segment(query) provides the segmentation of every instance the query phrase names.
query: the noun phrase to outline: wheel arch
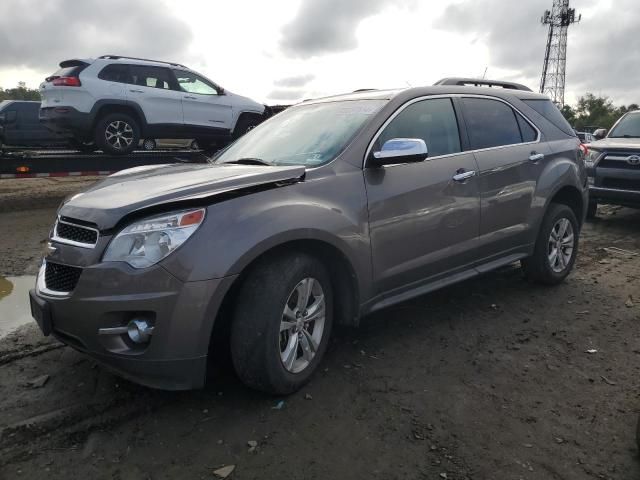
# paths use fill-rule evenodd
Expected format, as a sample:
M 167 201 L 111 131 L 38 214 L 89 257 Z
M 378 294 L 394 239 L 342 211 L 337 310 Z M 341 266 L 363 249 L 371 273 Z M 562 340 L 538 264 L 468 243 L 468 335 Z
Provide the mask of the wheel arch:
M 240 273 L 227 290 L 223 298 L 214 320 L 209 339 L 209 355 L 228 349 L 229 332 L 238 291 L 248 274 L 257 266 L 275 256 L 293 252 L 300 252 L 309 254 L 317 258 L 326 266 L 333 281 L 334 306 L 335 324 L 350 326 L 357 326 L 359 321 L 360 293 L 354 266 L 345 253 L 333 243 L 318 239 L 300 238 L 285 241 L 269 246 L 269 248 L 242 260 L 242 268 Z
M 138 104 L 124 100 L 115 101 L 111 100 L 109 101 L 99 101 L 93 106 L 91 117 L 92 118 L 90 131 L 93 133 L 99 120 L 106 115 L 114 113 L 123 113 L 131 116 L 138 121 L 140 129 L 140 135 L 142 139 L 146 135 L 147 123 L 144 113 Z
M 584 203 L 583 196 L 579 189 L 572 185 L 565 185 L 558 189 L 551 197 L 547 205 L 545 212 L 552 203 L 567 205 L 574 213 L 580 225 L 582 225 L 586 212 L 586 207 Z

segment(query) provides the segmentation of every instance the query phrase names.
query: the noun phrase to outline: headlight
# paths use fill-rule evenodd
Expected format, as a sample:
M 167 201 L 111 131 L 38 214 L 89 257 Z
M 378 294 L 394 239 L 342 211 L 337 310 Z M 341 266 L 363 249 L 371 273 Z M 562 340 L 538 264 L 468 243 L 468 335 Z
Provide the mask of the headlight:
M 586 156 L 585 157 L 585 165 L 588 167 L 593 167 L 595 163 L 601 155 L 602 151 L 596 150 L 589 148 Z
M 175 212 L 147 218 L 131 224 L 118 233 L 110 243 L 103 257 L 103 261 L 123 261 L 135 268 L 145 268 L 155 264 L 170 254 L 186 241 L 198 228 L 204 219 L 205 215 L 205 209 Z

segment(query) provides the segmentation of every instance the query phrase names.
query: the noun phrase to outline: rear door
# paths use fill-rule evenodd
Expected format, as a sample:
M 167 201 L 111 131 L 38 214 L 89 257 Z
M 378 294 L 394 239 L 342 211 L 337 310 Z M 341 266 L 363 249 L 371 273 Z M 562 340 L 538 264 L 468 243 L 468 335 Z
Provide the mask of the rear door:
M 501 256 L 521 249 L 530 239 L 531 208 L 536 190 L 537 180 L 545 164 L 544 155 L 547 151 L 545 144 L 540 142 L 540 134 L 536 127 L 506 102 L 495 98 L 483 97 L 463 97 L 461 101 L 471 149 L 474 153 L 479 169 L 478 183 L 480 191 L 481 204 L 480 243 L 483 249 L 482 256 L 486 260 L 494 256 Z
M 173 71 L 176 77 L 181 94 L 184 114 L 184 120 L 186 129 L 196 127 L 194 131 L 215 129 L 230 130 L 232 126 L 233 112 L 228 96 L 221 93 L 218 87 L 208 80 L 192 72 L 175 69 Z
M 181 132 L 184 122 L 181 99 L 181 95 L 170 69 L 163 67 L 139 65 L 129 65 L 131 78 L 126 90 L 126 99 L 139 104 L 145 116 L 151 134 L 155 135 L 168 136 Z
M 450 275 L 469 266 L 475 258 L 480 218 L 478 179 L 475 175 L 477 167 L 473 153 L 463 151 L 459 125 L 451 98 L 424 98 L 410 102 L 400 109 L 379 134 L 370 150 L 379 151 L 385 141 L 395 138 L 416 138 L 425 140 L 429 153 L 423 162 L 391 165 L 383 167 L 367 167 L 364 172 L 368 200 L 372 257 L 375 281 L 379 293 L 416 286 L 427 281 Z M 452 177 L 465 172 L 470 175 L 466 180 L 457 181 Z

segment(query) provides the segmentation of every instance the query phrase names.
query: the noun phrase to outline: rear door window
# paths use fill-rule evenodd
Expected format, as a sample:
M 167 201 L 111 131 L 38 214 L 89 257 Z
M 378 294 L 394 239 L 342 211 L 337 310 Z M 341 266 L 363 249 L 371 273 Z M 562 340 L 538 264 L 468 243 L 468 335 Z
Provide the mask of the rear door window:
M 458 125 L 452 102 L 449 98 L 440 98 L 419 101 L 410 105 L 400 112 L 387 126 L 377 139 L 374 146 L 374 150 L 378 151 L 386 141 L 396 138 L 404 138 L 423 139 L 428 148 L 428 156 L 431 157 L 457 153 L 461 151 L 461 146 Z
M 522 143 L 522 138 L 516 114 L 510 106 L 498 100 L 479 98 L 467 98 L 462 99 L 465 120 L 469 137 L 471 149 L 475 150 Z
M 102 80 L 120 83 L 132 83 L 131 74 L 130 76 L 129 66 L 124 64 L 111 64 L 103 68 L 98 75 L 98 78 Z
M 135 85 L 146 87 L 162 89 L 176 89 L 175 80 L 169 69 L 163 67 L 159 67 L 136 65 L 131 65 L 130 68 L 132 78 L 131 83 Z

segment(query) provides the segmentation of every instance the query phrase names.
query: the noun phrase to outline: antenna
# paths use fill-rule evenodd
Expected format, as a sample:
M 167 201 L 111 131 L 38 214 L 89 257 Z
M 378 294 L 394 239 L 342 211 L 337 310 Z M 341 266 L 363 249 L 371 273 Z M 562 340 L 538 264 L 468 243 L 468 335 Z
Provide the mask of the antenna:
M 569 0 L 554 0 L 552 10 L 546 10 L 541 19 L 542 25 L 549 25 L 548 36 L 539 93 L 547 94 L 558 107 L 564 106 L 567 50 L 567 35 L 569 26 L 581 20 L 581 15 L 576 16 L 575 9 L 569 7 Z

